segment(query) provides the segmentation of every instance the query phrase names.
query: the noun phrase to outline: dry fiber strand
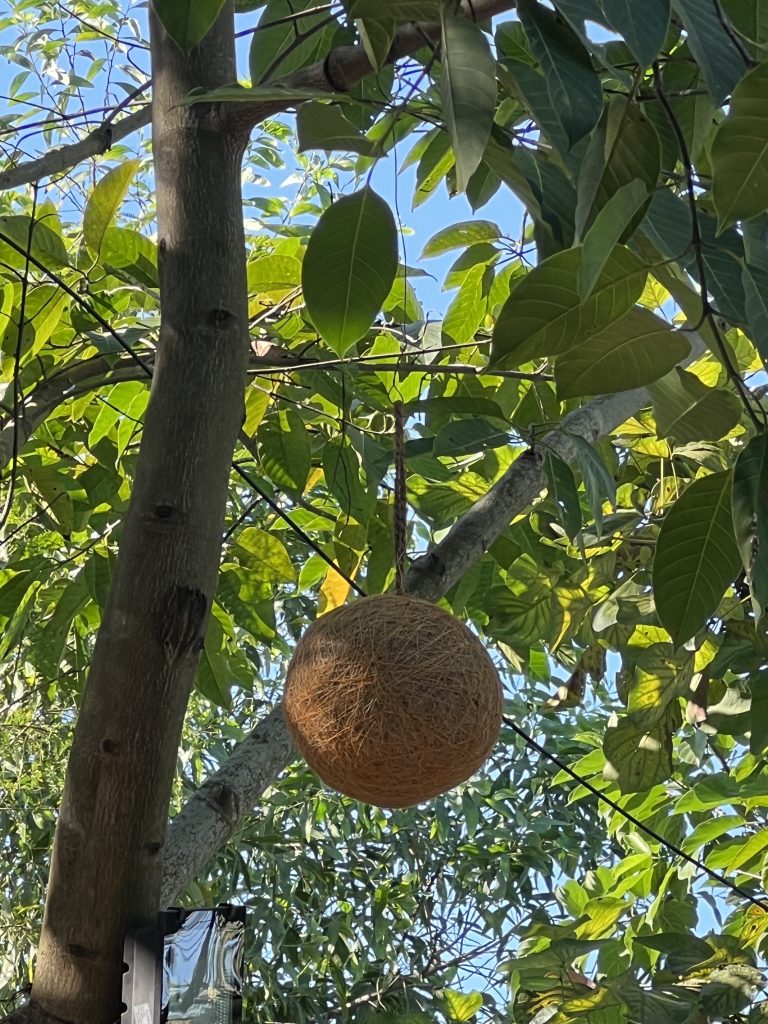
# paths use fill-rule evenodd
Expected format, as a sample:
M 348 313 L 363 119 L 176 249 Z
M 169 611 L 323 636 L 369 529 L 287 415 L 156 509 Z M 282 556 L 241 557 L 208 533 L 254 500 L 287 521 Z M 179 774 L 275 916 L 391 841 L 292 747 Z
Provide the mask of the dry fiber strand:
M 407 807 L 431 798 L 466 780 L 485 762 L 495 743 L 501 726 L 502 692 L 497 671 L 479 639 L 456 617 L 428 602 L 395 593 L 363 598 L 316 620 L 299 641 L 287 672 L 284 713 L 295 742 L 310 766 L 328 786 L 352 797 L 382 807 Z

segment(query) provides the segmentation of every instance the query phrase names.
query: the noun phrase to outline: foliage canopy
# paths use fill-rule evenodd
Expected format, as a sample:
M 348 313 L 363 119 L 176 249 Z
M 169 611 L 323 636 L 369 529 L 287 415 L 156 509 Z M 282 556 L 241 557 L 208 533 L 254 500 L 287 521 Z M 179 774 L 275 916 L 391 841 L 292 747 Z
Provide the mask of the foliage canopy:
M 383 812 L 324 791 L 303 765 L 275 757 L 262 805 L 241 810 L 233 837 L 183 890 L 184 901 L 242 900 L 252 908 L 248 1020 L 425 1024 L 429 1021 L 612 1022 L 756 1021 L 765 1016 L 768 745 L 768 8 L 763 0 L 509 0 L 477 0 L 465 10 L 434 0 L 271 1 L 235 3 L 246 81 L 188 97 L 190 105 L 221 104 L 257 121 L 243 173 L 251 349 L 243 431 L 234 459 L 218 587 L 179 753 L 173 815 L 277 704 L 295 639 L 318 614 L 394 584 L 393 414 L 404 410 L 411 588 L 442 603 L 478 631 L 504 675 L 508 718 L 499 746 L 481 776 L 419 811 Z M 150 71 L 139 4 L 14 0 L 0 30 L 6 73 L 0 181 L 0 461 L 4 473 L 0 582 L 0 831 L 0 993 L 10 1008 L 30 979 L 63 771 L 96 635 L 104 612 L 142 434 L 160 320 L 152 168 L 144 127 Z M 156 11 L 182 52 L 192 52 L 227 5 L 220 0 L 155 0 Z M 412 183 L 412 215 L 431 202 L 440 226 L 414 245 L 408 235 L 409 209 L 384 168 Z M 449 296 L 437 321 L 424 309 L 434 265 Z M 370 74 L 354 77 L 350 44 L 364 48 Z M 457 221 L 445 196 L 467 196 Z M 93 149 L 74 148 L 90 130 Z

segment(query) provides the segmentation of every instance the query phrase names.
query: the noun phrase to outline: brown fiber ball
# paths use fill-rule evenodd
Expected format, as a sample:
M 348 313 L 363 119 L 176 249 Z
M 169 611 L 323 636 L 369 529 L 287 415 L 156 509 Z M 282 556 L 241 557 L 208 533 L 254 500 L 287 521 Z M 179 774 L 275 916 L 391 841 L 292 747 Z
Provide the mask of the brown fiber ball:
M 287 672 L 284 713 L 296 745 L 311 767 L 328 786 L 351 797 L 382 807 L 407 807 L 429 799 L 468 779 L 486 760 L 494 746 L 501 725 L 502 691 L 496 669 L 479 639 L 457 618 L 429 602 L 401 595 L 387 594 L 361 599 L 315 620 L 298 643 Z

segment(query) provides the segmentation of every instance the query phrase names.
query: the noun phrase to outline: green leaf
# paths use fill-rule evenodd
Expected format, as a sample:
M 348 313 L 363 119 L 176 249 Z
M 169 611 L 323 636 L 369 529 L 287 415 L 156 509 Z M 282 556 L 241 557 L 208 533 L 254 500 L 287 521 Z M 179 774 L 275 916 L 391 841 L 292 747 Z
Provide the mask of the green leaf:
M 417 166 L 413 205 L 415 210 L 429 199 L 454 165 L 455 159 L 454 151 L 448 133 L 440 129 L 435 129 L 426 137 L 428 141 Z
M 624 234 L 627 227 L 648 197 L 648 189 L 640 179 L 636 179 L 618 187 L 597 213 L 583 240 L 581 265 L 578 274 L 578 290 L 581 301 L 585 301 L 591 292 L 613 250 Z
M 499 428 L 499 426 L 481 417 L 470 419 L 452 421 L 441 428 L 434 440 L 433 455 L 459 457 L 481 451 L 505 446 L 509 444 L 509 432 Z
M 70 301 L 69 296 L 56 285 L 44 283 L 27 290 L 23 313 L 24 319 L 21 352 L 22 362 L 26 363 L 30 358 L 38 353 L 61 323 Z M 3 352 L 10 355 L 15 353 L 19 339 L 19 319 L 23 311 L 19 304 L 8 322 L 0 343 Z M 9 292 L 3 295 L 4 300 L 13 298 L 13 289 L 8 285 Z
M 641 5 L 631 0 L 600 0 L 600 4 L 610 24 L 623 38 L 643 69 L 647 68 L 659 54 L 665 39 L 670 20 L 670 0 L 645 0 Z
M 683 644 L 702 628 L 717 609 L 726 589 L 734 581 L 739 569 L 739 552 L 735 542 L 731 512 L 731 472 L 718 472 L 694 481 L 671 507 L 664 518 L 657 542 L 653 565 L 653 584 L 656 609 L 663 626 L 669 632 L 676 647 Z
M 719 440 L 731 431 L 741 419 L 742 407 L 738 398 L 730 392 L 721 389 L 706 387 L 694 373 L 676 367 L 671 373 L 650 386 L 658 437 L 672 437 L 679 443 Z
M 88 446 L 93 450 L 100 440 L 109 434 L 128 409 L 137 395 L 145 393 L 146 384 L 138 381 L 125 381 L 113 386 L 105 396 L 95 420 L 88 436 Z
M 309 315 L 327 343 L 337 354 L 343 355 L 367 332 L 391 289 L 397 270 L 398 251 L 397 230 L 390 207 L 368 186 L 338 200 L 324 211 L 310 237 L 302 267 L 302 286 Z
M 374 142 L 361 134 L 343 114 L 339 107 L 332 104 L 311 101 L 301 105 L 298 110 L 296 122 L 299 152 L 315 149 L 326 151 L 337 150 L 371 156 L 376 152 L 376 146 Z
M 744 287 L 745 301 L 745 310 L 748 322 L 749 334 L 763 361 L 764 365 L 768 365 L 768 270 L 761 267 L 753 267 L 745 264 L 742 269 L 742 282 Z
M 452 1020 L 462 1022 L 471 1020 L 483 1005 L 484 1001 L 483 994 L 477 990 L 466 994 L 450 988 L 444 990 L 443 996 L 448 1016 Z
M 58 234 L 41 221 L 36 221 L 33 228 L 31 218 L 25 215 L 0 216 L 0 239 L 7 238 L 14 242 L 25 254 L 29 246 L 30 236 L 32 240 L 31 255 L 45 265 L 54 268 L 68 267 L 69 263 L 68 253 L 64 242 Z M 15 251 L 11 251 L 4 246 L 3 256 L 11 266 L 23 266 L 24 256 Z
M 104 239 L 105 234 L 121 205 L 127 192 L 128 188 L 140 165 L 140 160 L 134 159 L 122 163 L 105 174 L 92 190 L 85 208 L 83 220 L 83 236 L 87 247 L 94 256 L 99 256 Z
M 303 419 L 294 409 L 285 409 L 263 420 L 257 432 L 260 460 L 265 471 L 272 481 L 278 486 L 299 492 L 303 492 L 310 470 L 311 450 L 310 440 Z
M 84 570 L 80 570 L 67 584 L 58 600 L 53 614 L 47 621 L 38 642 L 38 648 L 35 654 L 36 664 L 46 675 L 55 676 L 58 672 L 65 644 L 71 628 L 73 620 L 91 600 L 88 588 L 87 578 Z
M 708 214 L 700 205 L 696 210 L 699 230 L 701 234 L 701 258 L 704 265 L 708 287 L 714 297 L 717 310 L 727 319 L 737 323 L 745 323 L 744 294 L 741 278 L 741 269 L 745 257 L 743 239 L 733 226 L 716 236 L 716 220 Z M 680 263 L 696 279 L 696 255 L 691 244 L 692 230 L 691 212 L 684 199 L 676 196 L 669 188 L 656 189 L 641 229 L 664 258 Z M 697 295 L 697 311 L 687 313 L 688 319 L 696 322 L 700 309 L 700 300 Z
M 329 14 L 325 9 L 294 19 L 294 15 L 317 7 L 315 0 L 270 0 L 264 8 L 256 30 L 253 34 L 249 56 L 249 63 L 252 86 L 256 86 L 266 81 L 282 78 L 299 69 L 323 59 L 339 26 L 334 20 L 325 25 Z
M 612 97 L 587 147 L 578 181 L 578 197 L 575 218 L 576 237 L 581 237 L 597 215 L 621 187 L 636 181 L 643 182 L 648 195 L 656 187 L 661 167 L 661 156 L 659 140 L 655 129 L 635 103 L 623 96 Z M 629 233 L 640 218 L 635 214 Z
M 296 573 L 287 550 L 281 540 L 273 533 L 269 533 L 255 527 L 248 527 L 238 535 L 233 552 L 241 563 L 253 569 L 257 574 L 260 581 L 269 582 L 295 582 Z
M 484 220 L 474 220 L 454 224 L 439 231 L 428 240 L 421 253 L 421 259 L 437 256 L 454 249 L 468 247 L 476 244 L 497 241 L 501 235 L 499 227 L 495 223 Z
M 46 511 L 56 523 L 63 537 L 69 537 L 74 527 L 74 517 L 73 492 L 79 490 L 79 485 L 73 478 L 67 466 L 28 464 L 25 468 L 25 474 L 34 485 L 45 503 Z
M 749 685 L 752 697 L 750 709 L 750 752 L 758 758 L 768 746 L 768 671 L 762 670 L 751 677 Z
M 751 41 L 759 45 L 768 44 L 768 3 L 764 0 L 721 0 L 721 6 L 730 24 L 741 34 Z
M 381 70 L 385 65 L 387 61 L 396 30 L 396 20 L 392 18 L 382 18 L 381 20 L 371 19 L 356 19 L 355 24 L 363 46 L 371 64 L 376 70 Z
M 643 307 L 634 307 L 618 321 L 560 355 L 555 362 L 555 378 L 558 394 L 561 399 L 587 395 L 605 394 L 628 390 L 649 384 L 664 375 L 689 354 L 690 345 L 684 334 L 674 330 L 662 319 Z
M 385 5 L 378 0 L 352 0 L 349 11 L 351 17 L 358 18 L 384 21 L 394 18 L 399 22 L 406 21 L 430 21 L 434 23 L 438 21 L 442 5 L 440 0 L 389 0 Z
M 561 524 L 567 536 L 572 543 L 582 526 L 582 516 L 578 493 L 573 473 L 569 465 L 550 451 L 546 451 L 544 457 L 544 466 L 548 482 L 548 493 L 550 498 L 556 506 Z
M 374 502 L 365 489 L 360 479 L 360 464 L 357 455 L 348 443 L 341 439 L 333 438 L 323 447 L 323 467 L 326 485 L 339 503 L 342 513 L 350 516 L 362 524 L 366 524 L 372 514 Z
M 222 625 L 214 614 L 210 616 L 195 682 L 196 689 L 217 706 L 228 709 L 232 706 L 230 688 L 234 680 L 233 675 L 229 670 L 223 651 L 224 638 Z
M 223 6 L 225 0 L 153 0 L 155 9 L 167 32 L 184 53 L 188 53 L 205 37 L 216 21 Z
M 35 597 L 41 585 L 40 580 L 35 580 L 28 585 L 26 575 L 23 580 L 23 588 L 19 591 L 18 599 L 7 620 L 3 625 L 2 634 L 0 634 L 0 659 L 5 659 L 22 637 L 35 601 Z
M 710 0 L 672 0 L 672 8 L 684 22 L 688 44 L 695 59 L 702 69 L 708 88 L 717 104 L 722 105 L 746 70 L 744 58 L 741 51 L 719 18 L 716 4 Z
M 440 83 L 443 111 L 453 146 L 456 170 L 456 188 L 464 193 L 470 178 L 481 162 L 490 134 L 493 122 L 497 96 L 495 63 L 488 40 L 482 30 L 474 22 L 462 17 L 452 17 L 441 7 L 442 29 L 442 72 Z
M 752 1001 L 758 992 L 764 985 L 764 979 L 761 971 L 751 965 L 735 963 L 715 969 L 709 974 L 707 982 L 701 989 L 699 995 L 699 1005 L 702 1012 L 712 1019 L 729 1020 Z
M 578 435 L 568 435 L 576 448 L 588 501 L 597 527 L 598 535 L 602 534 L 602 523 L 603 519 L 602 506 L 606 500 L 615 508 L 616 502 L 616 482 L 597 451 L 586 439 Z
M 332 100 L 336 102 L 353 102 L 349 94 L 329 92 L 328 90 L 312 88 L 296 88 L 278 82 L 246 87 L 238 84 L 223 86 L 213 90 L 195 89 L 180 101 L 180 105 L 189 106 L 202 103 L 247 103 L 276 102 L 292 105 L 299 101 L 320 100 L 326 102 Z
M 486 306 L 486 298 L 483 285 L 487 267 L 480 264 L 472 268 L 466 276 L 456 296 L 446 311 L 441 330 L 443 344 L 463 345 L 473 338 L 484 318 Z
M 434 1024 L 434 1018 L 429 1014 L 417 1011 L 385 1011 L 375 1013 L 365 1018 L 366 1024 Z
M 719 231 L 741 220 L 748 219 L 768 209 L 768 106 L 765 99 L 768 94 L 768 61 L 752 69 L 738 84 L 734 90 L 727 119 L 719 126 L 712 143 L 711 153 L 712 179 L 712 198 L 718 217 Z
M 498 316 L 493 335 L 490 364 L 508 364 L 519 365 L 531 359 L 560 353 L 608 327 L 631 309 L 642 293 L 648 271 L 636 255 L 626 248 L 618 247 L 612 253 L 588 299 L 582 303 L 579 298 L 578 277 L 582 256 L 581 248 L 570 249 L 555 254 L 533 268 L 514 289 Z
M 530 43 L 532 52 L 538 61 L 545 78 L 552 107 L 557 113 L 572 146 L 591 131 L 599 119 L 603 106 L 603 94 L 600 80 L 593 68 L 589 55 L 576 34 L 557 14 L 533 0 L 518 0 L 517 11 Z
M 755 612 L 758 618 L 764 614 L 768 603 L 768 434 L 760 434 L 752 439 L 740 453 L 735 463 L 732 505 L 734 530 L 742 562 L 749 579 Z
M 680 716 L 678 706 L 669 704 L 664 718 L 654 728 L 646 730 L 639 728 L 626 718 L 616 721 L 607 728 L 603 743 L 603 750 L 606 762 L 603 772 L 605 779 L 617 782 L 622 793 L 642 792 L 665 781 L 672 773 L 672 736 Z
M 731 831 L 742 828 L 745 823 L 745 819 L 738 815 L 727 814 L 722 816 L 701 822 L 694 829 L 682 842 L 681 847 L 685 853 L 693 854 L 709 843 L 714 841 Z M 705 955 L 704 959 L 708 959 L 711 951 Z
M 142 283 L 154 288 L 158 287 L 157 266 L 157 251 L 155 243 L 149 238 L 134 229 L 110 226 L 103 235 L 100 252 L 101 263 L 113 269 L 126 269 L 134 276 L 138 276 Z

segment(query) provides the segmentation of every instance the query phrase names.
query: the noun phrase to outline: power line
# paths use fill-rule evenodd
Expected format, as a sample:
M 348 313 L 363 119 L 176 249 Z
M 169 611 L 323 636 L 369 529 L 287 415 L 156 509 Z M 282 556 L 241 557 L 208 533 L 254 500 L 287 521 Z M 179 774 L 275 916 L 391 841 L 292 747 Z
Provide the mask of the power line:
M 709 877 L 765 912 L 768 912 L 768 902 L 755 897 L 720 873 L 710 868 L 701 860 L 683 851 L 679 846 L 663 837 L 652 828 L 644 823 L 581 776 L 556 755 L 552 753 L 539 743 L 508 716 L 503 716 L 504 723 L 523 739 L 526 745 L 554 764 L 575 781 L 582 785 L 599 800 L 609 806 L 626 820 L 674 854 L 694 866 Z

